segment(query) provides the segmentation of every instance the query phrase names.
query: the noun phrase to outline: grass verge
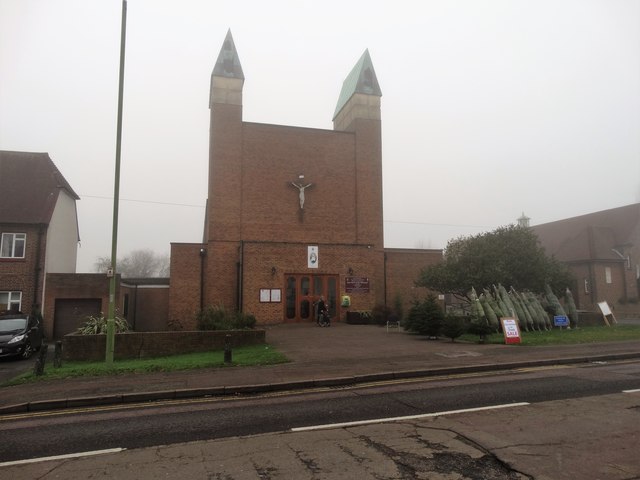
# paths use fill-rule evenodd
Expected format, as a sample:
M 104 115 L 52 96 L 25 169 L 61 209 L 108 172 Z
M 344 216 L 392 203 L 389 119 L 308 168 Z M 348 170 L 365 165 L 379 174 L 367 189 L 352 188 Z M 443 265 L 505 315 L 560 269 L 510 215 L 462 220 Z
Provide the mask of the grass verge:
M 104 362 L 64 362 L 60 368 L 54 368 L 50 362 L 45 366 L 44 375 L 36 376 L 31 370 L 1 385 L 6 386 L 26 383 L 43 380 L 60 379 L 75 377 L 113 375 L 138 373 L 163 372 L 204 368 L 236 366 L 247 366 L 270 365 L 289 362 L 283 354 L 266 344 L 234 348 L 232 352 L 232 365 L 224 364 L 224 350 L 208 352 L 195 353 L 156 358 L 123 360 L 116 360 L 112 365 L 108 365 Z
M 634 325 L 615 325 L 610 327 L 602 326 L 586 327 L 582 327 L 575 329 L 563 329 L 555 328 L 549 331 L 545 331 L 521 332 L 522 343 L 519 345 L 528 346 L 538 346 L 571 344 L 594 343 L 640 339 L 640 326 Z M 505 344 L 503 333 L 495 333 L 486 337 L 485 343 L 490 344 Z M 465 334 L 458 340 L 478 343 L 478 337 L 474 335 Z

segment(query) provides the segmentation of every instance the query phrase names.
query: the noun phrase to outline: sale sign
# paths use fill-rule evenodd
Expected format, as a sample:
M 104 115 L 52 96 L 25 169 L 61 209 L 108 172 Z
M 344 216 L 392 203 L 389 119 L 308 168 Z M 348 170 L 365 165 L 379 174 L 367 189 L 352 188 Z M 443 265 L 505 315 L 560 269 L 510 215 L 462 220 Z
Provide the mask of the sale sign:
M 504 317 L 500 319 L 505 340 L 505 344 L 517 344 L 521 343 L 521 337 L 519 327 L 516 319 L 512 318 Z

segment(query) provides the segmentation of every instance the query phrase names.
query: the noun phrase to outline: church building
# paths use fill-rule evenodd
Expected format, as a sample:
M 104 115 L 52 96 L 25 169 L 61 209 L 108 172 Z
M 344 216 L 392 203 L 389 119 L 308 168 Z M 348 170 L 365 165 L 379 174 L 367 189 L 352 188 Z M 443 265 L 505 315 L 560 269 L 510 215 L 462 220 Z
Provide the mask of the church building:
M 348 311 L 370 311 L 376 306 L 401 301 L 408 307 L 410 301 L 425 295 L 413 286 L 421 267 L 441 261 L 441 250 L 384 249 L 381 132 L 381 91 L 369 53 L 365 51 L 344 81 L 333 118 L 333 130 L 243 122 L 243 72 L 233 39 L 229 30 L 213 70 L 210 91 L 210 138 L 208 198 L 203 243 L 173 243 L 171 250 L 171 273 L 169 299 L 169 323 L 193 329 L 195 314 L 204 307 L 216 304 L 255 315 L 260 324 L 313 321 L 313 305 L 322 295 L 329 305 L 333 320 L 343 321 Z

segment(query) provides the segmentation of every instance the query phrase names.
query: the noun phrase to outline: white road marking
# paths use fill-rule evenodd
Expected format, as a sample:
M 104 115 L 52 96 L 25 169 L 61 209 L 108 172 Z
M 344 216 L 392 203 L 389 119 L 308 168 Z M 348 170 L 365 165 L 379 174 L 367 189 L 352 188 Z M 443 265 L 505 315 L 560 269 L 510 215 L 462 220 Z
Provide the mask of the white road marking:
M 350 422 L 302 427 L 293 428 L 289 431 L 295 432 L 310 431 L 315 430 L 347 427 L 389 422 L 411 420 L 427 418 L 441 416 L 464 413 L 515 407 L 530 405 L 528 402 L 521 402 L 519 403 L 514 403 L 474 408 L 422 414 L 409 416 L 384 418 Z
M 635 389 L 631 390 L 623 390 L 623 393 L 639 393 L 640 391 L 640 389 Z
M 117 453 L 125 450 L 125 448 L 111 448 L 113 449 L 108 449 L 84 452 L 55 456 L 44 457 L 22 460 L 0 463 L 0 467 L 4 467 L 49 461 L 62 460 L 91 456 L 113 453 Z

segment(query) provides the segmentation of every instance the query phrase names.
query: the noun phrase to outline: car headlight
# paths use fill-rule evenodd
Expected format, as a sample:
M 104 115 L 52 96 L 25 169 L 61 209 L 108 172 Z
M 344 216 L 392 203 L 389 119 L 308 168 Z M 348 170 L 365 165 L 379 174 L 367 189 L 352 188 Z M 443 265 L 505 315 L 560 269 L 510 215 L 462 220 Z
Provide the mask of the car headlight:
M 25 334 L 21 334 L 14 337 L 7 343 L 10 344 L 16 343 L 22 341 L 25 337 L 26 336 Z

